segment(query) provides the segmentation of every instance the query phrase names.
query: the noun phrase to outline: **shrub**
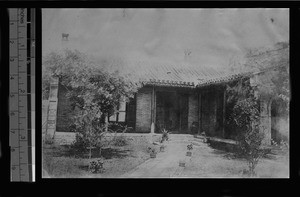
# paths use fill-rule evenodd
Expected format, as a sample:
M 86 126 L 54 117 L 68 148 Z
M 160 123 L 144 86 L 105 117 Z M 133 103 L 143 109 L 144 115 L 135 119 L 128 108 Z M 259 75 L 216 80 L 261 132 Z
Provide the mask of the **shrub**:
M 238 147 L 235 153 L 237 156 L 241 156 L 247 160 L 248 166 L 248 172 L 247 170 L 249 176 L 254 176 L 256 175 L 254 170 L 257 165 L 260 158 L 264 156 L 266 152 L 262 145 L 262 142 L 264 138 L 263 132 L 260 132 L 259 126 L 260 122 L 259 123 L 260 114 L 259 107 L 260 107 L 258 98 L 256 96 L 254 88 L 250 86 L 249 81 L 243 79 L 232 88 L 228 88 L 231 95 L 231 102 L 233 99 L 233 107 L 232 112 L 230 116 L 230 124 L 235 127 L 238 132 L 236 139 L 238 142 Z
M 117 125 L 119 129 L 117 131 L 116 129 L 115 135 L 113 141 L 114 141 L 114 145 L 119 146 L 123 146 L 127 145 L 127 140 L 125 136 L 124 137 L 124 133 L 129 129 L 127 128 L 129 127 L 125 126 L 115 124 L 113 125 Z M 118 131 L 121 131 L 122 133 L 119 137 L 118 135 Z
M 161 143 L 165 142 L 163 141 L 168 141 L 169 139 L 169 132 L 165 129 L 163 129 L 162 132 Z
M 104 163 L 102 159 L 97 159 L 99 160 L 94 160 L 90 162 L 89 169 L 92 173 L 103 173 L 104 171 L 104 167 L 103 165 Z
M 193 144 L 192 143 L 188 145 L 187 144 L 187 148 L 189 151 L 193 150 Z
M 123 146 L 127 145 L 127 142 L 126 137 L 122 136 L 119 136 L 115 137 L 114 141 L 114 145 L 119 146 Z

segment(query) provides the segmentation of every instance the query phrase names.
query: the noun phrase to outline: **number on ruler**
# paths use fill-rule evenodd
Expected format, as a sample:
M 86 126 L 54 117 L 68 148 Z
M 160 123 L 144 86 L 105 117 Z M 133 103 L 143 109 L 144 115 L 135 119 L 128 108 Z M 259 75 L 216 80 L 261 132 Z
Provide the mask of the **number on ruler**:
M 25 93 L 25 90 L 23 89 L 19 89 L 20 93 Z
M 10 131 L 14 134 L 15 134 L 15 131 L 13 130 Z
M 10 79 L 13 80 L 15 78 L 12 76 L 10 76 Z
M 12 63 L 15 59 L 14 58 L 10 58 L 10 60 Z
M 10 44 L 14 44 L 14 40 L 10 40 Z
M 10 115 L 13 116 L 16 114 L 13 112 L 11 112 Z
M 12 98 L 16 96 L 14 94 L 10 94 L 11 99 Z

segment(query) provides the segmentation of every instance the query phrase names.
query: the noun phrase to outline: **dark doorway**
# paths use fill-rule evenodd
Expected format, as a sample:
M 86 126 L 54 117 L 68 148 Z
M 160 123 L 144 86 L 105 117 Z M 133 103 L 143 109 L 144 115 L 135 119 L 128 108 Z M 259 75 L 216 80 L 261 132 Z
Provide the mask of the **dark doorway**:
M 162 129 L 165 129 L 173 133 L 183 133 L 187 131 L 188 129 L 188 95 L 184 94 L 178 94 L 178 93 L 174 91 L 175 92 L 157 92 L 156 95 L 156 133 L 160 133 Z
M 135 130 L 136 118 L 136 96 L 135 98 L 131 98 L 129 102 L 126 103 L 126 118 L 127 126 L 133 128 L 131 129 Z
M 180 133 L 186 133 L 188 130 L 188 95 L 186 94 L 179 94 L 178 99 L 179 97 L 179 110 L 180 108 L 179 114 L 180 120 L 179 125 L 179 129 Z

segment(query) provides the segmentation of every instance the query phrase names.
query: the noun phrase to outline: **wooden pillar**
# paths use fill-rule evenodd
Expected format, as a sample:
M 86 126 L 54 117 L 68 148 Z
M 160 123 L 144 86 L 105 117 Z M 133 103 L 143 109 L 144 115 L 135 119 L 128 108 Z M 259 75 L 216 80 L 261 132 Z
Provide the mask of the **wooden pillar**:
M 222 137 L 225 138 L 225 123 L 226 119 L 225 121 L 226 109 L 226 86 L 225 86 L 223 94 L 223 110 L 222 117 L 223 115 L 222 119 L 223 117 L 222 123 L 223 121 L 222 126 Z
M 54 78 L 50 83 L 49 100 L 49 107 L 47 119 L 46 133 L 45 138 L 47 142 L 49 142 L 53 140 L 55 135 L 57 118 L 57 113 L 58 95 L 58 88 L 59 80 L 58 78 Z
M 154 85 L 152 89 L 151 100 L 151 133 L 154 133 L 155 131 L 155 90 Z
M 202 115 L 201 117 L 202 110 L 201 95 L 201 93 L 198 93 L 198 134 L 201 134 L 202 130 Z
M 260 102 L 260 133 L 261 131 L 264 135 L 264 139 L 262 143 L 266 145 L 270 145 L 271 143 L 271 115 L 270 102 L 266 99 L 262 99 Z

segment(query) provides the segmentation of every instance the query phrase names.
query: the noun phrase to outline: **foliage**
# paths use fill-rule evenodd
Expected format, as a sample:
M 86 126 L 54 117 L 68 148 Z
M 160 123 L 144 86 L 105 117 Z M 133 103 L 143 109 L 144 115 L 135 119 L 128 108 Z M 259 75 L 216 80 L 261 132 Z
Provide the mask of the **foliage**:
M 139 86 L 139 84 L 134 84 L 124 77 L 119 75 L 118 72 L 110 73 L 104 71 L 103 65 L 97 65 L 93 62 L 91 62 L 87 56 L 78 51 L 66 50 L 62 53 L 52 52 L 45 57 L 43 61 L 43 72 L 46 77 L 44 84 L 48 83 L 47 79 L 53 77 L 57 77 L 60 83 L 66 87 L 68 91 L 67 96 L 71 103 L 72 109 L 76 112 L 73 118 L 73 129 L 77 131 L 76 141 L 74 145 L 78 147 L 97 147 L 101 149 L 105 132 L 107 132 L 107 125 L 105 122 L 105 117 L 115 112 L 116 107 L 120 101 L 128 98 L 133 97 Z
M 163 141 L 168 141 L 169 139 L 169 134 L 170 132 L 165 129 L 163 129 L 162 132 L 161 143 L 165 142 Z
M 156 149 L 152 147 L 148 147 L 148 152 L 151 154 L 157 154 L 157 150 Z
M 115 134 L 116 136 L 114 138 L 114 145 L 119 146 L 125 146 L 127 143 L 126 136 L 125 138 L 124 134 L 127 130 L 127 129 L 126 125 L 122 130 L 123 130 L 121 135 L 119 136 L 117 136 L 117 131 Z
M 246 68 L 256 71 L 257 75 L 253 76 L 252 82 L 252 86 L 256 88 L 259 97 L 270 101 L 275 100 L 279 101 L 285 104 L 286 108 L 286 114 L 288 114 L 289 108 L 290 95 L 289 64 L 289 43 L 281 42 L 276 44 L 273 48 L 265 49 L 255 49 L 249 50 L 246 56 L 246 62 L 244 66 Z
M 190 152 L 190 150 L 193 150 L 193 144 L 192 143 L 188 145 L 187 144 L 187 148 Z
M 98 160 L 94 160 L 90 162 L 89 168 L 92 173 L 103 173 L 104 171 L 103 163 L 104 165 L 104 163 L 102 159 L 96 159 Z
M 236 138 L 238 141 L 239 148 L 237 154 L 242 155 L 247 160 L 249 169 L 246 173 L 251 176 L 255 176 L 255 168 L 259 161 L 267 152 L 262 143 L 264 139 L 264 134 L 259 130 L 260 112 L 260 107 L 259 100 L 266 100 L 281 99 L 282 102 L 289 102 L 289 77 L 288 68 L 289 64 L 288 55 L 288 44 L 280 43 L 272 50 L 251 50 L 246 56 L 247 61 L 244 68 L 253 70 L 257 73 L 250 79 L 246 77 L 227 85 L 228 98 L 227 123 L 227 127 L 236 130 Z
M 127 145 L 127 141 L 125 137 L 123 136 L 117 136 L 114 140 L 114 145 L 119 146 L 123 146 Z
M 236 154 L 243 156 L 247 160 L 248 166 L 248 175 L 253 176 L 255 175 L 255 168 L 258 163 L 259 159 L 266 154 L 262 144 L 264 137 L 263 133 L 259 131 L 259 103 L 254 91 L 252 87 L 245 81 L 239 84 L 233 88 L 230 89 L 232 95 L 232 99 L 236 99 L 235 104 L 232 111 L 233 112 L 230 117 L 231 124 L 235 126 L 239 132 L 236 138 L 238 142 L 238 148 Z
M 166 146 L 163 144 L 160 146 L 160 152 L 164 152 Z

